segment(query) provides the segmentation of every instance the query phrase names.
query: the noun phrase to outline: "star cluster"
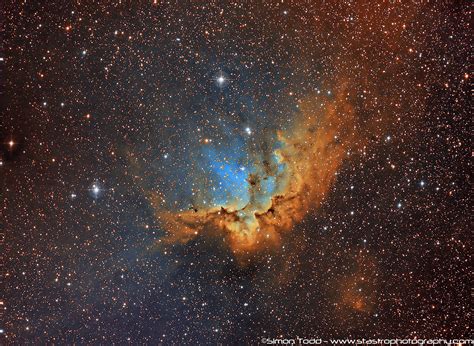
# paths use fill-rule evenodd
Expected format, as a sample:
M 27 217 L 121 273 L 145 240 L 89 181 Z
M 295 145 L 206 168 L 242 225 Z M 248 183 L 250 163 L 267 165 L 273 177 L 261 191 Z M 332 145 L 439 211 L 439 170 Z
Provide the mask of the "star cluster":
M 258 344 L 262 338 L 469 338 L 471 310 L 470 176 L 471 169 L 470 126 L 470 3 L 442 1 L 325 1 L 142 2 L 9 1 L 3 5 L 0 59 L 0 142 L 2 278 L 0 333 L 1 343 Z

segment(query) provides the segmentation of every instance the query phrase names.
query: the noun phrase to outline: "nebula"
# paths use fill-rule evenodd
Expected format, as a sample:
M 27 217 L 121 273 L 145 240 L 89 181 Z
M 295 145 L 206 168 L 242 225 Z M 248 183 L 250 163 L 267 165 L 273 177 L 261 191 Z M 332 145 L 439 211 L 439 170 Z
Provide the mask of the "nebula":
M 219 205 L 216 198 L 208 205 L 193 206 L 190 210 L 175 212 L 156 206 L 156 216 L 164 225 L 168 233 L 164 243 L 186 242 L 202 233 L 224 235 L 234 253 L 244 255 L 261 249 L 280 245 L 282 234 L 291 230 L 294 225 L 302 220 L 308 211 L 317 209 L 327 194 L 342 163 L 362 146 L 362 141 L 357 135 L 356 116 L 345 86 L 343 84 L 334 97 L 312 95 L 304 98 L 299 105 L 300 112 L 294 116 L 294 124 L 285 131 L 276 131 L 272 145 L 266 145 L 267 150 L 250 153 L 251 163 L 248 169 L 240 172 L 231 169 L 232 165 L 222 165 L 217 168 L 224 180 L 235 180 Z M 196 180 L 200 185 L 197 190 L 209 192 L 209 176 L 201 177 Z M 151 205 L 160 206 L 161 194 L 149 193 Z
M 367 338 L 428 340 L 438 336 L 461 340 L 471 336 L 472 268 L 472 110 L 472 7 L 469 1 L 338 1 L 7 1 L 2 1 L 0 65 L 0 244 L 2 248 L 2 280 L 0 344 L 115 344 L 254 345 L 269 340 L 321 340 L 325 343 L 349 343 Z

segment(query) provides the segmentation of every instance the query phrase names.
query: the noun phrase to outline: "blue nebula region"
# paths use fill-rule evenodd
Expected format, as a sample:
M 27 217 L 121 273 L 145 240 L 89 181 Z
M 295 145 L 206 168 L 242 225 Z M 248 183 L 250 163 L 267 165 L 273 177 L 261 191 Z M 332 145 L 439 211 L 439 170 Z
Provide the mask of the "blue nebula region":
M 253 211 L 257 210 L 262 206 L 270 203 L 272 197 L 280 191 L 279 177 L 283 176 L 285 165 L 280 163 L 275 152 L 279 147 L 278 141 L 273 145 L 270 153 L 254 152 L 252 145 L 241 138 L 233 140 L 231 146 L 203 146 L 201 155 L 202 159 L 199 163 L 199 169 L 203 174 L 198 177 L 198 199 L 194 201 L 196 207 L 212 208 L 217 207 L 223 207 L 229 210 L 240 210 Z

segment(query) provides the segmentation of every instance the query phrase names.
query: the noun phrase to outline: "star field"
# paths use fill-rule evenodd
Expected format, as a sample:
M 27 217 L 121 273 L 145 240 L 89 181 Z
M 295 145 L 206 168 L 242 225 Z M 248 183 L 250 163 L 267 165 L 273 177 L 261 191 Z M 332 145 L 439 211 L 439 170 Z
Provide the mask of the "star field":
M 470 3 L 441 1 L 327 1 L 203 2 L 8 2 L 3 5 L 0 59 L 0 166 L 2 207 L 0 214 L 1 258 L 0 343 L 116 344 L 260 344 L 263 338 L 469 338 L 471 334 L 471 265 L 470 208 L 471 138 Z

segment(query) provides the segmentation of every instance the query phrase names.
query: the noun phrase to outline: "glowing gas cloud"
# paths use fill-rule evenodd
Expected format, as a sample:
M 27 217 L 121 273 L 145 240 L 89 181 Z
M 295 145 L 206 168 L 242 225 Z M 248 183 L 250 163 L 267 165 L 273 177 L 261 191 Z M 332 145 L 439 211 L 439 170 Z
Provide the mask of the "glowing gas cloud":
M 299 104 L 300 113 L 295 116 L 294 125 L 285 131 L 278 131 L 273 138 L 273 145 L 268 145 L 266 150 L 250 152 L 247 169 L 233 172 L 230 164 L 217 165 L 216 169 L 221 172 L 222 179 L 237 180 L 224 194 L 206 204 L 195 205 L 189 210 L 178 212 L 157 207 L 156 214 L 166 228 L 168 235 L 166 242 L 185 242 L 202 233 L 223 235 L 233 251 L 237 254 L 248 254 L 260 249 L 278 245 L 283 234 L 291 230 L 294 224 L 302 220 L 308 211 L 316 209 L 327 194 L 343 161 L 360 148 L 362 144 L 356 135 L 357 131 L 355 114 L 344 87 L 333 98 L 313 96 L 308 97 Z M 209 177 L 201 177 L 196 180 L 201 192 L 209 190 Z M 159 205 L 160 195 L 150 194 L 152 205 Z

